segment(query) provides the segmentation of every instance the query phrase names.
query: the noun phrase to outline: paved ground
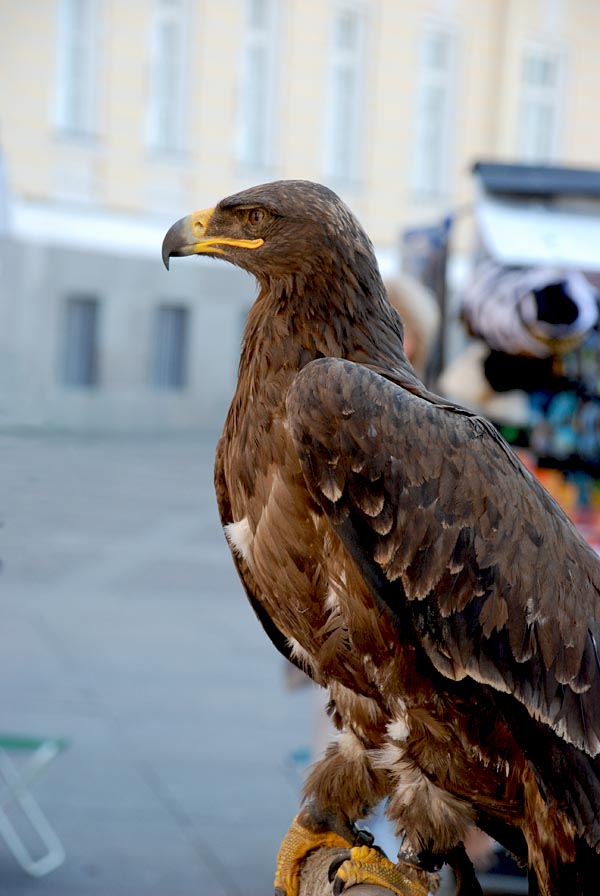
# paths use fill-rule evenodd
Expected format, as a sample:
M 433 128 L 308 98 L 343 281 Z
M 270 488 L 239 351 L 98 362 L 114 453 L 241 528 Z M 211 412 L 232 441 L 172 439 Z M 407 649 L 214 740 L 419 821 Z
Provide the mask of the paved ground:
M 0 838 L 0 894 L 19 896 L 252 896 L 270 893 L 276 848 L 296 808 L 300 773 L 289 757 L 311 743 L 312 703 L 310 692 L 286 692 L 282 661 L 265 637 L 245 601 L 219 527 L 212 490 L 213 439 L 113 439 L 0 435 L 0 615 L 2 630 L 0 657 L 0 732 L 67 735 L 73 743 L 33 788 L 67 848 L 67 863 L 43 879 L 33 880 L 20 871 Z

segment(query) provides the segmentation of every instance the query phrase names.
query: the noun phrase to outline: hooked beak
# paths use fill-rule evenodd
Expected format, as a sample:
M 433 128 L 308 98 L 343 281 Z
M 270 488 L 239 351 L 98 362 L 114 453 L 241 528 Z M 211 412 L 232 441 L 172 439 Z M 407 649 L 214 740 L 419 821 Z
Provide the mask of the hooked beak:
M 226 254 L 219 246 L 233 246 L 250 249 L 257 249 L 265 243 L 263 239 L 250 240 L 233 238 L 216 234 L 207 236 L 208 229 L 214 212 L 214 207 L 196 212 L 177 221 L 168 231 L 163 241 L 162 250 L 162 260 L 168 271 L 170 258 L 195 254 Z

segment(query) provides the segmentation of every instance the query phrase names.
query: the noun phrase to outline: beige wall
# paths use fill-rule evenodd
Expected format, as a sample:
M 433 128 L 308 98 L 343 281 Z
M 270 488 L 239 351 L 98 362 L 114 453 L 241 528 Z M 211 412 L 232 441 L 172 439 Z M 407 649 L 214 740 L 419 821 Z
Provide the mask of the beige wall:
M 369 30 L 369 54 L 365 70 L 367 102 L 364 113 L 364 175 L 360 187 L 346 195 L 379 246 L 393 246 L 401 225 L 427 219 L 470 199 L 470 163 L 481 157 L 515 158 L 519 77 L 522 51 L 527 41 L 540 40 L 563 49 L 566 59 L 565 112 L 561 162 L 600 166 L 600 55 L 596 49 L 600 25 L 600 3 L 590 0 L 365 0 Z M 0 2 L 0 141 L 6 155 L 13 191 L 25 198 L 50 201 L 69 195 L 68 182 L 82 183 L 101 209 L 138 214 L 207 204 L 266 173 L 239 170 L 233 156 L 242 25 L 242 0 L 192 1 L 190 39 L 193 50 L 189 74 L 188 155 L 181 160 L 154 160 L 144 144 L 145 103 L 149 86 L 147 48 L 153 3 L 149 0 L 103 0 L 104 24 L 101 36 L 101 84 L 97 140 L 77 141 L 57 135 L 53 120 L 58 0 L 36 0 L 30 3 Z M 322 157 L 330 4 L 327 0 L 282 0 L 282 21 L 280 97 L 276 141 L 278 164 L 266 176 L 323 179 Z M 448 152 L 453 172 L 449 194 L 434 201 L 419 200 L 411 194 L 409 178 L 413 143 L 418 39 L 425 21 L 445 21 L 455 31 L 459 47 L 455 126 Z

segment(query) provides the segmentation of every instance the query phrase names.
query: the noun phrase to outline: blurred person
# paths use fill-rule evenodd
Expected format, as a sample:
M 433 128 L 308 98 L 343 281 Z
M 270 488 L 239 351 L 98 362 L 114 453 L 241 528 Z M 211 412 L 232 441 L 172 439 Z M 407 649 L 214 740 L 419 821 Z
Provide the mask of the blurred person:
M 404 325 L 404 351 L 421 379 L 425 376 L 429 359 L 439 332 L 441 314 L 439 305 L 432 291 L 412 276 L 402 272 L 385 280 L 384 284 L 391 304 L 399 313 Z

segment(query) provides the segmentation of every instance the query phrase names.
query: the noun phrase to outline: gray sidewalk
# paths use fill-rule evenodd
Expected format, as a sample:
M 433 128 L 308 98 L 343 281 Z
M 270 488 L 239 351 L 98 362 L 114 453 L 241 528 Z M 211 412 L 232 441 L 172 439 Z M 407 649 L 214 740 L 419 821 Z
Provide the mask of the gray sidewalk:
M 21 872 L 0 838 L 0 894 L 24 896 L 255 896 L 271 893 L 276 848 L 297 807 L 299 775 L 289 757 L 311 742 L 312 700 L 309 690 L 289 694 L 285 689 L 282 660 L 266 638 L 246 602 L 221 532 L 212 489 L 212 460 L 215 438 L 155 439 L 0 435 L 0 626 L 0 732 L 69 736 L 72 745 L 32 788 L 66 846 L 66 864 L 37 881 Z

